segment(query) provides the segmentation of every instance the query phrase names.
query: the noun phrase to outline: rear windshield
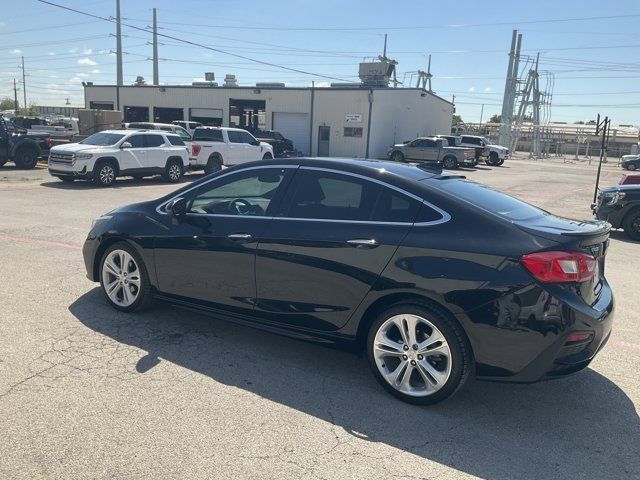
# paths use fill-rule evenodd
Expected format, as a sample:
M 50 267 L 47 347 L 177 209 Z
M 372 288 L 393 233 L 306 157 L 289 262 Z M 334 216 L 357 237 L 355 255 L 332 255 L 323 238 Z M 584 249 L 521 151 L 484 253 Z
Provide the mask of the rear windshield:
M 511 221 L 522 221 L 531 219 L 545 215 L 546 212 L 525 202 L 481 184 L 466 180 L 437 180 L 430 184 L 441 190 L 485 210 Z

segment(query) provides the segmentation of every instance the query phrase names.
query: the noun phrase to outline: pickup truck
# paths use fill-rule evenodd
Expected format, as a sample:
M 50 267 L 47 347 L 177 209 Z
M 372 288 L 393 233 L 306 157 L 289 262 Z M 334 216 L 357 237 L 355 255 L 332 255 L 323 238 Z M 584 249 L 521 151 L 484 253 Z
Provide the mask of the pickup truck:
M 207 174 L 215 172 L 221 169 L 223 165 L 234 165 L 250 161 L 274 158 L 273 147 L 267 143 L 259 141 L 245 130 L 235 128 L 219 127 L 197 127 L 193 133 L 190 156 L 190 169 L 195 170 L 204 170 Z
M 450 147 L 447 139 L 435 137 L 421 137 L 403 144 L 397 144 L 390 147 L 387 153 L 388 157 L 394 161 L 403 162 L 409 159 L 414 160 L 435 162 L 442 164 L 443 168 L 450 169 L 455 169 L 463 165 L 475 165 L 475 152 L 473 148 L 455 147 Z
M 625 233 L 633 240 L 640 240 L 640 185 L 628 184 L 624 185 L 617 185 L 604 188 L 598 191 L 597 202 L 591 205 L 593 213 L 598 220 L 604 220 L 610 223 L 613 228 L 619 228 L 624 229 Z
M 460 141 L 461 146 L 476 148 L 476 160 L 480 160 L 480 156 L 484 157 L 484 160 L 487 165 L 494 166 L 501 166 L 509 156 L 509 149 L 499 145 L 491 143 L 486 137 L 469 135 L 462 135 Z
M 51 146 L 51 139 L 49 134 L 28 134 L 26 129 L 17 128 L 13 123 L 4 118 L 0 115 L 0 166 L 4 165 L 7 161 L 13 161 L 18 169 L 30 169 L 35 167 L 38 159 L 44 152 L 49 150 Z

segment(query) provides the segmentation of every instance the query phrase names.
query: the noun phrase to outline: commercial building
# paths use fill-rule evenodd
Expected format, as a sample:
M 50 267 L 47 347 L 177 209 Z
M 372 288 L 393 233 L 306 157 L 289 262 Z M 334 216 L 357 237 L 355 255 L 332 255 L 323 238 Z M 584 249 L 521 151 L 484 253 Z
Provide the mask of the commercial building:
M 392 88 L 382 85 L 340 85 L 316 88 L 287 87 L 282 84 L 258 84 L 249 87 L 236 85 L 233 78 L 222 86 L 212 83 L 183 86 L 144 85 L 138 86 L 84 85 L 85 108 L 115 110 L 121 110 L 125 121 L 152 121 L 169 123 L 174 120 L 193 120 L 209 125 L 276 130 L 292 140 L 295 148 L 307 155 L 365 158 L 384 158 L 389 145 L 409 140 L 419 136 L 450 132 L 453 104 L 422 88 Z

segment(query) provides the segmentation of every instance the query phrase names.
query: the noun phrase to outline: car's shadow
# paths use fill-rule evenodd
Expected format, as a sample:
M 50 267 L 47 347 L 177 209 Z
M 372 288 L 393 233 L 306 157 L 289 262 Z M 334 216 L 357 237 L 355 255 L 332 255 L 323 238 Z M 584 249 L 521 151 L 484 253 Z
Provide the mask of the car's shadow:
M 611 238 L 624 243 L 633 244 L 637 245 L 640 244 L 640 242 L 636 240 L 631 239 L 623 230 L 611 230 L 610 232 L 610 236 Z
M 149 312 L 129 315 L 114 311 L 105 300 L 97 287 L 74 302 L 68 309 L 84 325 L 118 343 L 117 352 L 127 345 L 148 352 L 136 361 L 112 363 L 124 372 L 109 371 L 109 375 L 128 374 L 153 375 L 153 368 L 161 362 L 170 362 L 224 384 L 246 390 L 259 396 L 316 417 L 341 428 L 340 437 L 345 442 L 360 440 L 371 442 L 371 455 L 375 456 L 377 444 L 386 444 L 401 454 L 417 455 L 481 478 L 505 480 L 533 478 L 573 478 L 590 479 L 639 477 L 637 448 L 640 443 L 640 422 L 633 403 L 615 383 L 590 369 L 566 379 L 530 385 L 516 385 L 473 382 L 448 401 L 428 408 L 412 406 L 396 400 L 378 386 L 369 371 L 365 360 L 352 354 L 285 338 L 162 305 Z M 392 450 L 386 449 L 382 458 Z
M 140 179 L 126 177 L 118 178 L 111 188 L 128 188 L 155 185 L 171 185 L 160 176 L 154 176 Z M 90 181 L 86 180 L 77 180 L 73 182 L 64 182 L 60 180 L 43 181 L 40 185 L 44 187 L 67 190 L 104 188 L 94 184 Z M 204 176 L 200 173 L 184 175 L 181 180 L 173 185 L 180 186 L 198 180 Z

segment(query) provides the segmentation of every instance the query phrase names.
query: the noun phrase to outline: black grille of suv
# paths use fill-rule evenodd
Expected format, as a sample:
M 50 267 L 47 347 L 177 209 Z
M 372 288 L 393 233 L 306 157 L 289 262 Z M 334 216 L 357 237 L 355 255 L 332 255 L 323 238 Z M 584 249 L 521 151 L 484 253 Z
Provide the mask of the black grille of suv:
M 73 161 L 73 154 L 69 153 L 55 153 L 51 152 L 49 156 L 49 162 L 66 163 L 72 163 Z

